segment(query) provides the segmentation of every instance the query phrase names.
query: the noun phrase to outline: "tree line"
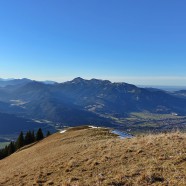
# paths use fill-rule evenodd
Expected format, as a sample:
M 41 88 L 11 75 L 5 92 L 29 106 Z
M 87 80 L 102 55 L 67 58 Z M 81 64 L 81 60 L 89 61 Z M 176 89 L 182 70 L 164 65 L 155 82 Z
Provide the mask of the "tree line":
M 16 141 L 11 141 L 9 145 L 5 146 L 5 148 L 1 149 L 0 150 L 0 160 L 10 155 L 19 149 L 25 146 L 26 145 L 28 145 L 35 142 L 42 140 L 44 137 L 43 133 L 41 128 L 39 128 L 37 132 L 36 131 L 36 135 L 34 131 L 30 131 L 26 132 L 25 136 L 22 131 L 20 133 Z M 49 130 L 46 135 L 46 137 L 50 135 L 50 134 Z

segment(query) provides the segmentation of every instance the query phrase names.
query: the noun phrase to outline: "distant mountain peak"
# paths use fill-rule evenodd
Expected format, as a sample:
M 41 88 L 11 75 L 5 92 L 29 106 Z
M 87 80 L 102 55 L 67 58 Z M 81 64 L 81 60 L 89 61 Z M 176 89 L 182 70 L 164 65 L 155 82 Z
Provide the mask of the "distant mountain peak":
M 67 81 L 67 83 L 76 84 L 83 84 L 87 82 L 89 80 L 86 80 L 80 77 L 76 77 L 78 78 L 74 78 L 73 80 L 69 81 Z
M 78 78 L 75 78 L 71 81 L 74 82 L 81 82 L 86 80 L 80 77 L 76 77 Z

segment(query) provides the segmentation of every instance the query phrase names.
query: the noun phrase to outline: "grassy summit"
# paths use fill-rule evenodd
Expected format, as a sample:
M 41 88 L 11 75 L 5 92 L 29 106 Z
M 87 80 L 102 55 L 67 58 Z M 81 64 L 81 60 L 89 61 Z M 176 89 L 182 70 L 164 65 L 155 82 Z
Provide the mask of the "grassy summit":
M 120 139 L 107 129 L 100 128 L 96 129 L 85 127 L 69 129 L 64 133 L 57 133 L 33 145 L 23 149 L 0 161 L 0 185 L 4 186 L 15 185 L 52 185 L 75 186 L 112 185 L 114 186 L 127 185 L 186 185 L 186 135 L 178 132 L 166 134 L 150 135 L 136 137 L 129 139 Z

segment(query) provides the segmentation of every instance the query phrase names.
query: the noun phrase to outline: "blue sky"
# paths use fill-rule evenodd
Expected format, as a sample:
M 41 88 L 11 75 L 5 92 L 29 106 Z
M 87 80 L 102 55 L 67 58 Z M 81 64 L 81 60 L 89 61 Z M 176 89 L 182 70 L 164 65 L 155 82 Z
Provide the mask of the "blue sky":
M 94 78 L 108 79 L 112 81 L 123 81 L 134 84 L 157 85 L 186 85 L 186 0 L 180 0 L 99 0 L 33 0 L 29 1 L 21 0 L 0 0 L 0 77 L 5 78 L 21 78 L 25 77 L 38 80 L 44 80 L 48 79 L 52 80 L 61 81 L 72 79 L 78 76 L 89 79 Z

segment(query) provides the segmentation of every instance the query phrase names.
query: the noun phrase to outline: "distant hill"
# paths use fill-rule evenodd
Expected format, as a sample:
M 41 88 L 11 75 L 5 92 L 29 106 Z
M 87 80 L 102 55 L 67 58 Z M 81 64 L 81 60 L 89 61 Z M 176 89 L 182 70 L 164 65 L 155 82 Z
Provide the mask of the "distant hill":
M 18 79 L 12 79 L 14 78 L 10 79 L 4 79 L 0 78 L 0 87 L 13 86 L 23 85 L 33 81 L 34 80 L 26 79 L 28 78 Z M 45 84 L 52 84 L 50 85 L 54 84 L 57 84 L 57 82 L 48 80 L 44 81 L 39 81 Z
M 101 128 L 90 128 L 80 127 L 78 128 L 72 128 L 63 133 L 57 133 L 48 137 L 38 143 L 26 146 L 10 156 L 0 161 L 0 185 L 4 186 L 15 185 L 71 185 L 86 186 L 90 185 L 111 186 L 138 185 L 181 185 L 179 186 L 185 185 L 186 175 L 186 150 L 186 134 L 177 132 L 164 134 L 140 136 L 129 139 L 120 139 L 115 135 L 110 132 L 110 130 Z
M 22 79 L 4 79 L 0 78 L 0 87 L 5 87 L 10 85 L 14 85 L 18 86 L 19 85 L 23 85 L 27 83 L 32 81 L 32 80 L 24 78 Z

